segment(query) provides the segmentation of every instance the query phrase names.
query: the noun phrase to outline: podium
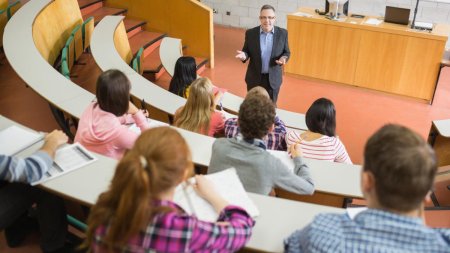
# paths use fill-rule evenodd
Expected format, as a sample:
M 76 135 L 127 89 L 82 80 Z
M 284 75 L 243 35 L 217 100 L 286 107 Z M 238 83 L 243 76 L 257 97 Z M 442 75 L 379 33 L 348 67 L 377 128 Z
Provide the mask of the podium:
M 413 30 L 405 25 L 385 23 L 379 18 L 381 23 L 377 25 L 365 24 L 371 18 L 373 22 L 377 17 L 354 18 L 346 17 L 338 21 L 329 20 L 308 8 L 300 8 L 298 12 L 288 15 L 287 20 L 287 27 L 289 34 L 289 44 L 291 51 L 291 57 L 285 68 L 286 73 L 360 87 L 416 98 L 431 102 L 434 94 L 440 64 L 450 29 L 450 25 L 436 24 L 432 32 Z

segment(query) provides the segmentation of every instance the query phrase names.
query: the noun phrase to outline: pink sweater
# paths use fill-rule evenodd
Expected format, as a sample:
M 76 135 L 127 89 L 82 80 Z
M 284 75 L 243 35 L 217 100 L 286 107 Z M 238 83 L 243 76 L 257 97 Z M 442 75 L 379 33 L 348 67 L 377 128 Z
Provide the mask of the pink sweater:
M 142 111 L 140 111 L 134 115 L 126 115 L 118 117 L 111 113 L 102 110 L 96 102 L 90 104 L 81 116 L 75 138 L 75 142 L 78 142 L 89 150 L 112 158 L 119 159 L 121 158 L 126 150 L 131 148 L 139 135 L 132 131 L 124 124 L 135 123 L 143 131 L 149 127 L 146 119 Z

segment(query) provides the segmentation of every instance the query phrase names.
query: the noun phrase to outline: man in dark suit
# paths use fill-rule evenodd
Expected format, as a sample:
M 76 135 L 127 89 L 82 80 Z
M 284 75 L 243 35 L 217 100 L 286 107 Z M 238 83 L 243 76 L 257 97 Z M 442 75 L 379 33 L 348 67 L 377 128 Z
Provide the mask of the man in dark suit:
M 249 58 L 250 60 L 245 79 L 247 86 L 247 91 L 256 86 L 263 86 L 268 92 L 272 101 L 276 104 L 280 87 L 282 82 L 282 66 L 286 63 L 290 55 L 288 43 L 288 35 L 286 30 L 274 25 L 276 17 L 274 7 L 265 4 L 261 9 L 259 18 L 261 25 L 257 27 L 247 30 L 245 36 L 245 42 L 242 51 L 237 51 L 236 57 L 245 63 Z

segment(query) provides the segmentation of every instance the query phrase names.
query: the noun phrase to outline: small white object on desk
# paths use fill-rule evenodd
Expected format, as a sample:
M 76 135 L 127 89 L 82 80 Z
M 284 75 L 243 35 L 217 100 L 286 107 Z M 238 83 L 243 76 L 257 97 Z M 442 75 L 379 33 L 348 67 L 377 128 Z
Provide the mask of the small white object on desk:
M 350 207 L 346 209 L 347 211 L 348 216 L 353 220 L 358 214 L 368 209 L 367 207 Z
M 16 154 L 34 144 L 40 141 L 44 138 L 43 134 L 38 133 L 13 125 L 1 131 L 0 132 L 0 154 L 11 156 Z
M 47 171 L 40 180 L 32 183 L 31 185 L 36 185 L 68 173 L 72 171 L 85 166 L 97 160 L 98 159 L 88 151 L 79 143 L 75 143 L 73 144 L 64 146 L 56 151 L 55 156 L 54 163 L 52 167 Z
M 259 211 L 256 206 L 245 191 L 241 182 L 238 177 L 235 168 L 231 168 L 217 173 L 206 175 L 205 177 L 213 183 L 216 190 L 220 195 L 232 205 L 240 206 L 244 209 L 253 217 L 259 216 Z M 218 214 L 210 204 L 196 193 L 191 184 L 195 181 L 192 177 L 190 180 L 190 184 L 183 183 L 178 186 L 175 191 L 174 201 L 188 213 L 196 216 L 201 220 L 213 222 L 217 220 Z
M 382 23 L 384 21 L 374 18 L 370 18 L 364 22 L 364 24 L 373 25 L 378 25 Z
M 147 119 L 147 121 L 149 124 L 149 128 L 161 127 L 166 126 L 170 126 L 167 123 L 156 120 L 151 119 Z M 139 127 L 134 123 L 131 125 L 130 125 L 129 129 L 134 132 L 138 134 L 141 134 L 141 131 Z
M 307 13 L 301 12 L 297 12 L 292 14 L 296 16 L 307 17 L 312 17 L 313 15 Z

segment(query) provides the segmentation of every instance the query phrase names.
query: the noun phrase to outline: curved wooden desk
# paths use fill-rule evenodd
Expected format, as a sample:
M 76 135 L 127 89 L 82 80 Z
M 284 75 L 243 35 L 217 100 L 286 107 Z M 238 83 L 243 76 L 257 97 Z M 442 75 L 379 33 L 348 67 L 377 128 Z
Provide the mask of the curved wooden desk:
M 48 63 L 41 55 L 34 43 L 32 35 L 32 26 L 35 18 L 43 8 L 53 1 L 50 0 L 35 0 L 29 2 L 19 9 L 7 24 L 3 38 L 5 54 L 11 66 L 20 77 L 35 91 L 49 102 L 64 111 L 76 117 L 79 117 L 89 102 L 93 100 L 95 96 L 77 85 L 63 76 Z

